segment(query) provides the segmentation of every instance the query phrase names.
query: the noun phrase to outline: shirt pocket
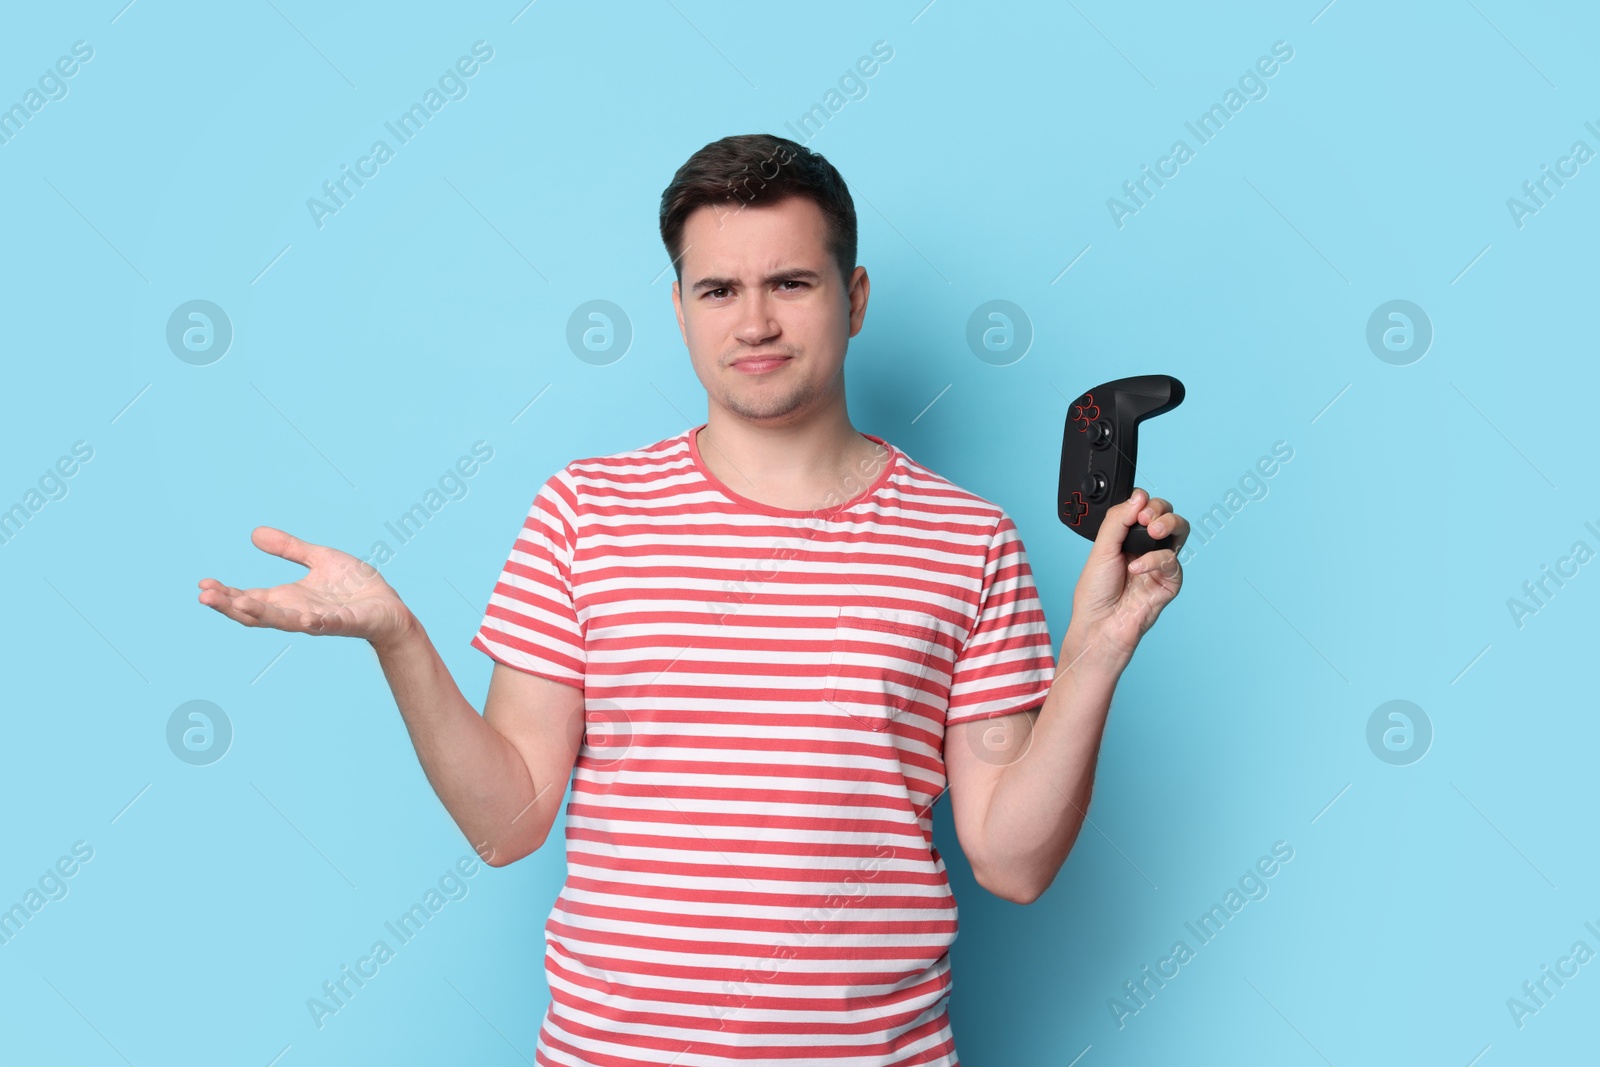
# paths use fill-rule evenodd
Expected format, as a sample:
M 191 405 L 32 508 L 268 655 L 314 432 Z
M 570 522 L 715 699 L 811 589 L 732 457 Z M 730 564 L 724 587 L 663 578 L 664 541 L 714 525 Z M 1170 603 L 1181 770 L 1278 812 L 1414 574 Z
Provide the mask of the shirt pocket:
M 920 613 L 887 608 L 844 606 L 838 615 L 823 693 L 823 701 L 851 717 L 855 724 L 880 732 L 920 702 L 925 708 L 935 703 L 943 666 L 943 649 L 931 619 Z

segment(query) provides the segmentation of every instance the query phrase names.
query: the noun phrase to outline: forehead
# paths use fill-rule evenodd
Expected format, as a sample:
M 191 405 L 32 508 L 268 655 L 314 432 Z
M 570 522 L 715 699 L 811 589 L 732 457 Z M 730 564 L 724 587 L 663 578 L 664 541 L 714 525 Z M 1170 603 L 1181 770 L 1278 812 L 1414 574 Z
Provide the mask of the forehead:
M 685 282 L 706 273 L 735 276 L 793 266 L 817 267 L 827 261 L 827 223 L 819 207 L 807 197 L 791 196 L 772 203 L 740 206 L 734 203 L 704 206 L 689 215 L 684 225 L 682 265 Z

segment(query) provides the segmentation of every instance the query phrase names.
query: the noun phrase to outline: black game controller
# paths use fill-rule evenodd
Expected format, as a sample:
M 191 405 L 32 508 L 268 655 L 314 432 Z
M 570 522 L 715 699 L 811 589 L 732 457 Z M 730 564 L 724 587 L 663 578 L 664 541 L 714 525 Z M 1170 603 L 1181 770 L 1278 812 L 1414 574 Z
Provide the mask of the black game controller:
M 1167 375 L 1145 375 L 1114 380 L 1084 393 L 1071 405 L 1064 430 L 1057 501 L 1059 520 L 1087 539 L 1094 540 L 1109 508 L 1130 498 L 1134 489 L 1138 423 L 1171 410 L 1185 399 L 1185 388 L 1179 380 Z M 1155 541 L 1143 525 L 1129 527 L 1123 543 L 1123 553 L 1136 556 L 1155 550 L 1171 547 L 1171 535 Z

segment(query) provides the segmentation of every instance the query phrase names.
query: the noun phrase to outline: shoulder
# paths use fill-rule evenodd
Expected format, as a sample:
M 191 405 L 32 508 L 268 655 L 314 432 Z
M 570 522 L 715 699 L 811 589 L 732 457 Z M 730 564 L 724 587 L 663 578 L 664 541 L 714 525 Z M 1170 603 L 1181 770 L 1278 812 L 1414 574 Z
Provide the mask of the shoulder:
M 1001 505 L 959 485 L 900 451 L 900 491 L 908 507 L 927 512 L 961 528 L 981 531 L 986 542 L 1008 526 L 1014 526 L 1009 515 Z
M 550 476 L 547 486 L 560 492 L 576 507 L 583 501 L 596 497 L 630 495 L 641 491 L 645 485 L 658 486 L 665 480 L 687 477 L 693 470 L 693 462 L 688 445 L 688 429 L 675 435 L 633 448 L 608 454 L 575 458 Z
M 1019 565 L 1026 569 L 1026 556 L 1016 524 L 1002 505 L 959 484 L 901 453 L 901 504 L 911 524 L 926 527 L 926 535 L 938 543 L 932 554 L 949 553 L 948 560 L 957 569 L 972 611 L 969 627 L 974 626 L 991 589 L 1009 578 Z

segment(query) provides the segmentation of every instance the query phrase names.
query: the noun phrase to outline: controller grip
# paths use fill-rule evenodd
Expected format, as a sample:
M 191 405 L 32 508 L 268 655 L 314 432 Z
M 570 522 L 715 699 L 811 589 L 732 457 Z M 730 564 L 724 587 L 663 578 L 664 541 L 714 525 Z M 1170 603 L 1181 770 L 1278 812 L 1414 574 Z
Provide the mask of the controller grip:
M 1122 548 L 1123 553 L 1127 555 L 1140 556 L 1149 552 L 1173 547 L 1173 538 L 1170 534 L 1158 540 L 1151 537 L 1146 526 L 1136 525 L 1127 529 Z

